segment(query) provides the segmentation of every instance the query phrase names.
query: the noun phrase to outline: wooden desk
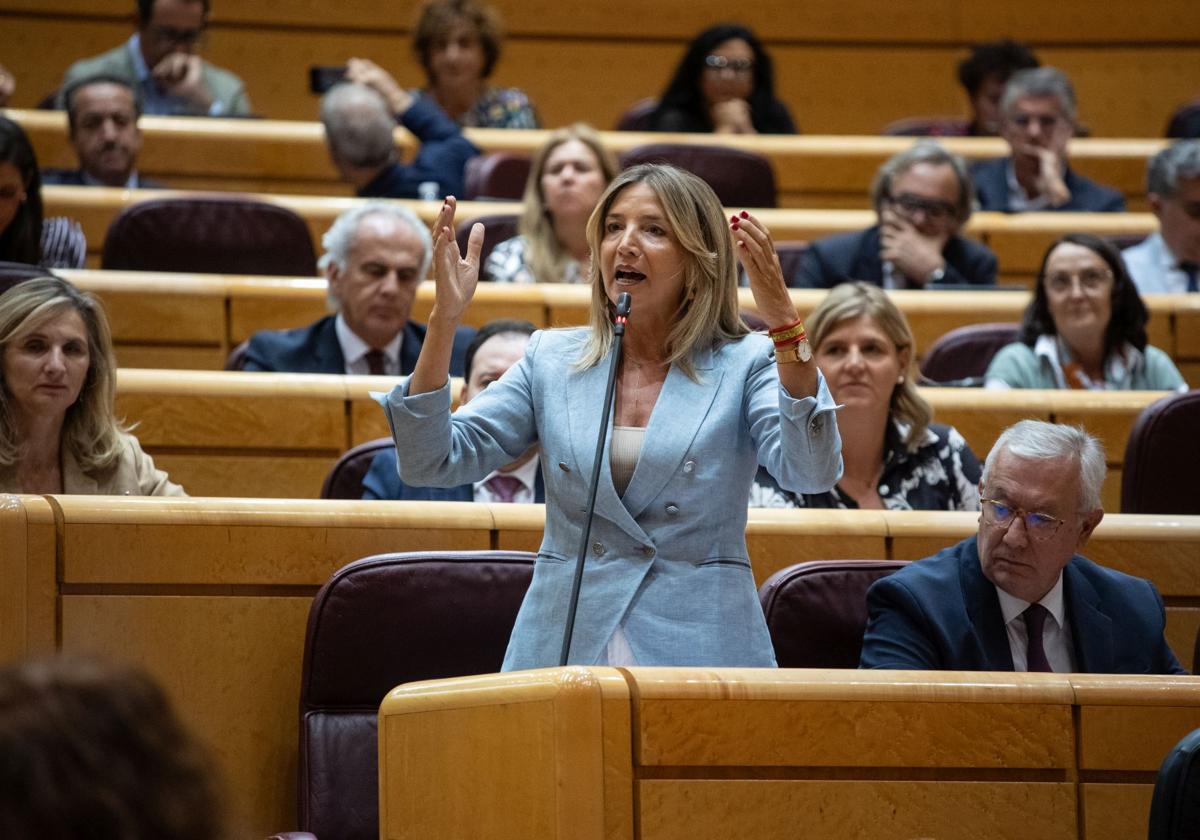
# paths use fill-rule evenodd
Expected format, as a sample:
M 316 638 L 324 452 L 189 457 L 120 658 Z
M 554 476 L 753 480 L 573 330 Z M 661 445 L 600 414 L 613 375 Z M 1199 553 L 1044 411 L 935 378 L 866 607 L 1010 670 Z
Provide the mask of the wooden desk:
M 142 173 L 176 189 L 307 194 L 349 196 L 353 190 L 339 179 L 328 158 L 322 126 L 316 122 L 268 120 L 261 121 L 143 117 L 141 124 L 145 140 L 138 164 Z M 775 172 L 781 207 L 869 209 L 869 188 L 879 167 L 889 158 L 912 145 L 913 138 L 869 136 L 804 135 L 796 136 L 727 136 L 625 132 L 601 132 L 604 144 L 618 154 L 640 144 L 658 142 L 723 145 L 758 153 L 770 158 Z M 1166 145 L 1161 139 L 1088 138 L 1071 141 L 1071 165 L 1081 174 L 1123 192 L 1130 210 L 1145 210 L 1145 171 L 1147 159 Z M 56 112 L 11 110 L 6 113 L 25 127 L 44 167 L 76 168 L 78 162 L 67 140 L 64 114 Z M 550 132 L 467 129 L 465 134 L 484 152 L 506 151 L 534 155 Z M 1007 155 L 1007 144 L 996 138 L 941 138 L 946 147 L 971 162 Z M 395 138 L 403 156 L 410 160 L 419 145 L 411 134 L 399 127 Z
M 1145 828 L 1156 765 L 1176 741 L 1200 723 L 1200 682 L 1188 677 L 1079 677 L 1072 675 L 721 669 L 571 667 L 413 683 L 394 688 L 379 708 L 380 835 L 397 839 L 452 836 L 682 840 L 817 837 L 839 840 L 924 837 L 1025 838 L 1064 840 L 1133 837 Z

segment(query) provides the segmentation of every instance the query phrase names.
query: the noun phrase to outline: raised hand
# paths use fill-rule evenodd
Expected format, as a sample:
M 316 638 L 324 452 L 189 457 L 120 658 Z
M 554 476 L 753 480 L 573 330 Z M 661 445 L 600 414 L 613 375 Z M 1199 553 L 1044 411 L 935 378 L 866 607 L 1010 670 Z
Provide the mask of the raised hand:
M 716 103 L 710 107 L 710 118 L 714 127 L 714 133 L 723 134 L 756 134 L 753 124 L 750 106 L 746 99 L 734 98 Z
M 796 311 L 787 288 L 778 256 L 767 228 L 754 216 L 745 210 L 730 218 L 730 229 L 738 257 L 745 269 L 758 312 L 770 327 L 783 326 L 797 320 Z
M 949 237 L 948 233 L 942 236 L 932 236 L 921 233 L 916 226 L 892 209 L 885 206 L 881 213 L 880 238 L 880 258 L 889 262 L 912 282 L 921 283 L 936 269 L 946 267 L 942 252 Z
M 160 88 L 169 94 L 185 100 L 198 111 L 207 112 L 213 104 L 213 96 L 203 78 L 203 60 L 197 55 L 173 52 L 164 57 L 152 70 L 152 77 Z
M 393 113 L 398 116 L 406 112 L 413 102 L 415 98 L 402 88 L 386 70 L 368 59 L 352 58 L 347 62 L 346 81 L 370 87 L 382 96 Z
M 435 299 L 431 319 L 435 317 L 457 325 L 461 320 L 473 297 L 478 281 L 480 266 L 480 257 L 484 236 L 484 226 L 478 223 L 472 226 L 465 257 L 460 252 L 454 232 L 454 217 L 457 203 L 455 197 L 448 195 L 433 226 L 433 257 L 431 269 L 435 283 Z
M 1063 178 L 1063 165 L 1059 156 L 1054 150 L 1046 148 L 1038 148 L 1034 150 L 1038 159 L 1039 167 L 1037 179 L 1037 186 L 1040 194 L 1046 196 L 1052 207 L 1057 207 L 1068 202 L 1072 196 Z

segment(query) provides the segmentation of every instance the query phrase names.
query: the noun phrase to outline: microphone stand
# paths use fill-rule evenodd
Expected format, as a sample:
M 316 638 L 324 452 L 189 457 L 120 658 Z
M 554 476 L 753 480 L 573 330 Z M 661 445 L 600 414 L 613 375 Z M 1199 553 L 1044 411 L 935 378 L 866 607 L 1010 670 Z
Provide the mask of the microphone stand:
M 602 467 L 604 446 L 614 402 L 615 380 L 620 361 L 622 342 L 628 315 L 631 308 L 631 295 L 622 292 L 618 297 L 613 323 L 614 343 L 604 401 L 604 409 L 598 437 L 584 525 L 576 564 L 564 633 L 559 665 L 567 666 L 582 583 L 584 563 L 590 537 L 590 530 L 595 507 L 599 473 Z

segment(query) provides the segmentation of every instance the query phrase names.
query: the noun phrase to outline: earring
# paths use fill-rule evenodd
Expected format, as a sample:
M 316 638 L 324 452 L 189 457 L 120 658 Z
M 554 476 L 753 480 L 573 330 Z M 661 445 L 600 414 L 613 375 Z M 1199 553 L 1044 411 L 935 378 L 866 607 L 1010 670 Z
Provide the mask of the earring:
M 905 378 L 902 374 L 898 379 L 898 384 L 902 384 L 905 382 Z

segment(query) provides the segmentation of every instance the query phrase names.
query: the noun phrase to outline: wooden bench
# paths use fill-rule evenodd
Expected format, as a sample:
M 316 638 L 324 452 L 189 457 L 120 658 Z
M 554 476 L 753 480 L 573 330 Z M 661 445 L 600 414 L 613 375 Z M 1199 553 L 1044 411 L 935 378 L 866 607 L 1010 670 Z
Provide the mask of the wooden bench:
M 331 166 L 320 123 L 296 121 L 197 120 L 182 118 L 146 117 L 141 121 L 145 142 L 138 161 L 141 172 L 174 188 L 348 196 L 352 192 Z M 723 145 L 759 153 L 769 158 L 775 170 L 781 207 L 868 209 L 870 186 L 880 164 L 912 144 L 913 138 L 866 136 L 723 136 L 688 134 L 669 135 L 631 132 L 601 132 L 604 144 L 618 154 L 642 143 L 663 141 Z M 1122 191 L 1131 210 L 1146 210 L 1145 175 L 1147 158 L 1165 146 L 1163 139 L 1075 139 L 1071 145 L 1072 166 L 1083 175 Z M 7 113 L 23 125 L 35 146 L 41 166 L 77 167 L 77 159 L 66 138 L 65 115 L 55 112 L 14 110 Z M 466 134 L 484 152 L 506 151 L 532 155 L 545 141 L 549 132 L 467 129 Z M 997 138 L 941 138 L 943 145 L 972 162 L 1007 155 L 1007 145 Z M 406 159 L 414 154 L 418 143 L 410 133 L 400 127 L 396 132 L 397 143 Z
M 357 558 L 391 550 L 522 548 L 539 543 L 544 514 L 542 506 L 436 503 L 4 496 L 0 506 L 0 660 L 53 649 L 88 650 L 144 665 L 163 682 L 187 723 L 213 748 L 229 781 L 233 810 L 248 837 L 294 827 L 298 696 L 307 610 L 314 592 L 337 568 Z M 760 582 L 769 571 L 803 560 L 826 558 L 915 559 L 958 541 L 976 528 L 976 514 L 863 511 L 751 511 L 746 537 Z M 1200 517 L 1107 516 L 1086 551 L 1096 561 L 1154 580 L 1168 605 L 1168 640 L 1186 665 L 1200 621 Z M 1146 754 L 1162 746 L 1150 734 L 1154 716 L 1139 712 L 1124 721 L 1120 707 L 1100 713 L 1094 723 L 1109 748 L 1084 753 L 1097 772 L 1115 761 L 1138 760 L 1140 769 L 1151 770 Z

